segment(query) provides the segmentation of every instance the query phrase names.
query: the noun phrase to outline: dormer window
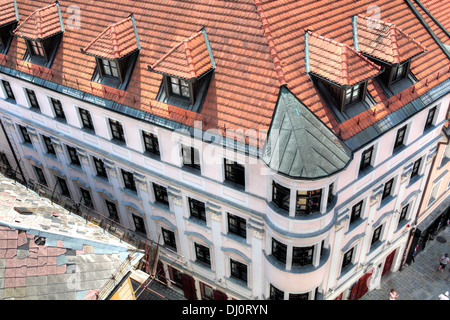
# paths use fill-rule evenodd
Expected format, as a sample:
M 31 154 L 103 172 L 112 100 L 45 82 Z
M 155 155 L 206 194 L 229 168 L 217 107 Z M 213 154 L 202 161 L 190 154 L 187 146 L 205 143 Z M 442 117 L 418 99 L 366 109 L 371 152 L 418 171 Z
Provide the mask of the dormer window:
M 10 44 L 12 40 L 12 32 L 17 26 L 19 20 L 16 2 L 15 0 L 2 1 L 4 2 L 0 6 L 1 13 L 0 26 L 0 54 L 7 54 Z
M 163 76 L 160 90 L 157 96 L 157 100 L 176 106 L 195 111 L 199 110 L 207 91 L 212 72 L 215 67 L 215 63 L 206 33 L 205 28 L 188 38 L 180 42 L 173 47 L 157 61 L 152 65 L 148 67 L 150 71 L 161 74 Z
M 307 72 L 311 75 L 321 91 L 326 97 L 327 102 L 333 105 L 338 111 L 343 112 L 350 106 L 365 100 L 367 81 L 375 77 L 380 73 L 381 67 L 371 61 L 359 53 L 353 48 L 349 46 L 324 37 L 307 30 L 305 36 L 305 59 Z
M 21 23 L 13 32 L 14 35 L 24 39 L 27 47 L 27 50 L 23 59 L 30 62 L 44 66 L 49 68 L 53 62 L 55 56 L 64 31 L 64 27 L 60 7 L 58 1 L 48 6 L 36 10 Z M 44 21 L 47 23 L 40 23 Z
M 356 50 L 379 65 L 383 67 L 384 71 L 379 78 L 380 82 L 386 87 L 385 91 L 391 91 L 393 93 L 387 92 L 389 96 L 397 93 L 396 89 L 392 90 L 392 85 L 397 82 L 408 77 L 411 60 L 425 52 L 425 48 L 418 42 L 411 38 L 395 25 L 387 22 L 369 17 L 361 14 L 353 17 L 353 39 Z
M 109 26 L 84 48 L 81 49 L 81 52 L 94 57 L 97 65 L 93 74 L 92 81 L 93 81 L 122 90 L 126 90 L 128 86 L 140 49 L 140 44 L 135 23 L 134 16 L 130 16 L 116 23 Z

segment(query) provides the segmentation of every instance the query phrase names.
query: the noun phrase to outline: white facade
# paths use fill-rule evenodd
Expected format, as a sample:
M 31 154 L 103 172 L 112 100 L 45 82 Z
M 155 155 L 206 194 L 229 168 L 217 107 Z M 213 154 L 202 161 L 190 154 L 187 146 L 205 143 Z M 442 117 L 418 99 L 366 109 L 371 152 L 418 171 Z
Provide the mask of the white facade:
M 16 102 L 7 99 L 3 86 L 0 91 L 0 117 L 21 160 L 21 165 L 28 179 L 37 180 L 35 167 L 41 168 L 50 189 L 55 186 L 57 176 L 64 178 L 69 188 L 71 198 L 78 202 L 81 197 L 80 187 L 90 191 L 95 210 L 108 216 L 105 200 L 115 203 L 119 214 L 120 223 L 133 230 L 137 228 L 133 216 L 143 217 L 147 238 L 163 243 L 162 229 L 174 232 L 177 253 L 182 256 L 182 264 L 163 260 L 166 277 L 170 278 L 167 265 L 193 276 L 197 283 L 197 297 L 202 295 L 199 282 L 226 293 L 228 298 L 247 299 L 269 299 L 273 287 L 287 300 L 290 294 L 308 294 L 308 299 L 322 298 L 333 299 L 343 293 L 343 298 L 347 298 L 352 285 L 368 271 L 372 271 L 371 286 L 375 286 L 380 279 L 386 257 L 395 250 L 395 256 L 390 270 L 395 271 L 399 268 L 411 224 L 417 212 L 421 193 L 424 187 L 441 128 L 445 121 L 450 98 L 448 94 L 354 153 L 352 161 L 346 169 L 332 176 L 316 181 L 300 181 L 270 173 L 263 163 L 252 156 L 237 155 L 218 146 L 192 140 L 183 134 L 120 114 L 92 104 L 1 74 L 0 79 L 10 82 Z M 322 189 L 319 212 L 306 216 L 295 216 L 296 192 Z M 224 159 L 233 159 L 245 166 L 245 189 L 225 181 Z M 199 172 L 182 166 L 181 145 L 188 145 L 193 141 L 193 146 L 203 150 Z M 289 213 L 272 202 L 273 182 L 290 189 Z M 160 157 L 145 154 L 142 131 L 155 134 L 159 140 Z M 313 246 L 311 262 L 304 266 L 293 266 L 293 249 Z M 206 209 L 206 222 L 190 217 L 189 198 L 204 202 Z M 230 233 L 228 219 L 230 214 L 245 219 L 245 236 Z M 126 143 L 113 142 L 108 118 L 121 122 Z M 246 266 L 247 282 L 234 278 L 231 273 L 231 260 Z M 169 205 L 161 204 L 156 201 L 153 183 L 167 188 Z M 82 128 L 79 107 L 90 112 L 95 131 Z M 370 167 L 360 174 L 361 153 L 374 146 Z M 209 249 L 210 267 L 198 261 L 196 250 L 197 243 Z M 50 101 L 52 97 L 61 101 L 67 122 L 56 118 Z M 31 111 L 25 88 L 35 91 L 41 112 Z M 125 187 L 121 170 L 133 173 L 136 184 L 136 192 Z M 108 180 L 97 176 L 93 157 L 104 160 Z M 286 246 L 285 258 L 275 257 L 272 252 L 273 239 Z M 403 146 L 393 150 L 398 128 L 407 126 Z M 67 146 L 75 147 L 80 158 L 81 166 L 71 164 Z M 432 128 L 423 131 L 428 111 L 437 106 Z M 42 136 L 51 137 L 57 155 L 48 155 Z M 18 126 L 27 127 L 33 144 L 25 143 Z M 351 223 L 352 208 L 362 201 L 360 217 Z M 393 178 L 391 193 L 382 199 L 385 184 Z M 413 163 L 422 158 L 416 176 L 410 179 Z M 353 250 L 346 267 L 342 269 L 344 255 Z M 379 230 L 379 240 L 372 244 L 374 230 Z M 399 223 L 402 209 L 408 205 L 408 209 Z M 332 195 L 328 197 L 332 183 Z

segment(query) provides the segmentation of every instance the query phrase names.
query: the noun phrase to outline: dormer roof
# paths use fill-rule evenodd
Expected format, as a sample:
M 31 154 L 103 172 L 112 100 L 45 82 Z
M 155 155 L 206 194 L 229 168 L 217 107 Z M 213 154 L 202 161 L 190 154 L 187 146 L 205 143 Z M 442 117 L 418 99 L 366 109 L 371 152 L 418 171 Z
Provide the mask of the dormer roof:
M 140 49 L 140 45 L 135 23 L 134 16 L 130 14 L 130 16 L 116 23 L 109 26 L 103 31 L 93 40 L 85 48 L 81 49 L 82 52 L 96 57 L 112 60 L 122 58 Z
M 426 49 L 417 41 L 413 39 L 395 25 L 387 22 L 369 17 L 359 14 L 352 19 L 357 20 L 353 22 L 353 33 L 356 40 L 355 46 L 359 52 L 386 62 L 390 64 L 399 64 L 408 60 L 426 51 Z
M 379 74 L 381 67 L 377 65 L 359 53 L 354 48 L 317 34 L 311 31 L 307 31 L 305 35 L 305 43 L 307 70 L 319 77 L 324 78 L 340 86 L 349 85 L 353 85 L 366 80 Z
M 0 20 L 0 27 L 7 25 L 14 22 L 18 22 L 19 18 L 18 14 L 17 7 L 15 0 L 0 0 L 0 13 L 1 11 Z
M 214 61 L 208 42 L 205 29 L 203 29 L 198 32 L 178 43 L 173 47 L 157 61 L 153 65 L 149 66 L 150 70 L 162 74 L 173 76 L 184 79 L 197 79 L 204 75 L 205 73 L 214 68 Z
M 64 32 L 64 26 L 60 8 L 59 4 L 60 3 L 56 2 L 52 4 L 41 8 L 36 10 L 30 15 L 13 31 L 14 35 L 31 40 L 42 40 L 63 32 Z

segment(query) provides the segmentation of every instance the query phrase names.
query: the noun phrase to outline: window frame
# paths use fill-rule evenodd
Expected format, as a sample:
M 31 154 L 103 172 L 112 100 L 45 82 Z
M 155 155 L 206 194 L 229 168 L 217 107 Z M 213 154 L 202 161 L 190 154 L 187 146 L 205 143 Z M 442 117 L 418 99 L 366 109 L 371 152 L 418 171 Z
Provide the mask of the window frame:
M 289 212 L 290 208 L 291 189 L 283 186 L 283 185 L 277 183 L 277 182 L 273 181 L 272 186 L 272 202 L 276 204 L 278 208 L 287 211 L 285 212 Z
M 89 190 L 85 188 L 81 187 L 79 187 L 82 201 L 83 201 L 83 205 L 89 208 L 94 209 L 94 202 L 93 202 L 91 194 Z
M 230 233 L 243 238 L 246 239 L 247 237 L 247 222 L 245 218 L 229 213 L 227 213 L 227 219 L 228 233 Z
M 33 169 L 34 169 L 35 175 L 37 179 L 37 182 L 42 185 L 47 186 L 48 186 L 48 183 L 44 173 L 42 169 L 43 168 L 37 167 L 39 166 L 32 165 Z
M 190 216 L 200 220 L 206 222 L 206 206 L 204 202 L 188 197 L 188 201 Z M 201 210 L 197 209 L 201 208 Z
M 393 83 L 407 77 L 408 72 L 409 68 L 409 60 L 398 65 L 392 73 L 392 83 Z M 401 70 L 401 73 L 398 71 Z
M 66 148 L 69 156 L 70 163 L 71 165 L 75 165 L 81 167 L 81 163 L 80 159 L 78 155 L 78 152 L 75 147 L 74 147 L 67 145 L 66 144 Z
M 374 154 L 374 146 L 371 146 L 363 151 L 361 155 L 361 159 L 359 168 L 359 172 L 361 172 L 368 168 L 372 166 L 372 162 Z M 370 152 L 370 156 L 368 158 L 367 156 Z
M 210 248 L 201 244 L 194 242 L 194 248 L 196 261 L 206 265 L 211 268 L 211 255 Z
M 371 245 L 372 246 L 380 241 L 381 237 L 381 234 L 383 225 L 380 225 L 374 230 L 372 234 Z
M 105 200 L 105 204 L 107 209 L 109 218 L 114 221 L 120 221 L 119 214 L 116 204 L 110 200 L 104 199 Z M 113 214 L 110 213 L 113 211 Z
M 61 194 L 62 195 L 71 199 L 70 191 L 66 181 L 64 178 L 57 176 L 55 176 L 56 178 L 57 179 Z
M 91 113 L 90 111 L 80 107 L 79 106 L 78 111 L 80 117 L 82 128 L 85 129 L 91 130 L 95 132 L 94 124 L 93 123 Z
M 238 163 L 237 161 L 231 160 L 224 158 L 224 180 L 227 181 L 244 188 L 246 187 L 245 164 Z
M 142 234 L 146 235 L 147 234 L 145 225 L 145 221 L 144 218 L 139 215 L 132 213 L 131 213 L 134 225 L 135 231 Z
M 124 189 L 127 189 L 132 191 L 137 192 L 137 188 L 136 183 L 134 180 L 134 174 L 124 169 L 119 169 L 121 170 L 122 180 L 124 185 Z
M 365 200 L 360 200 L 359 202 L 352 206 L 352 209 L 350 217 L 350 224 L 360 219 L 361 217 L 364 201 Z
M 406 137 L 407 125 L 406 125 L 397 130 L 397 132 L 396 137 L 394 143 L 394 150 L 404 145 L 405 137 Z
M 46 54 L 44 46 L 42 42 L 41 41 L 33 40 L 27 40 L 30 51 L 31 56 L 35 57 L 39 57 L 45 59 L 46 59 Z
M 11 83 L 7 81 L 2 79 L 2 84 L 6 95 L 6 99 L 10 99 L 16 101 L 15 96 L 12 90 L 12 88 L 10 84 Z
M 236 260 L 230 258 L 230 278 L 233 278 L 243 282 L 246 284 L 248 283 L 248 265 Z
M 104 179 L 108 179 L 107 171 L 103 160 L 94 156 L 93 155 L 93 160 L 96 173 L 96 176 L 106 178 Z
M 422 158 L 419 158 L 414 162 L 410 177 L 410 179 L 414 178 L 415 176 L 419 175 L 420 168 L 421 166 Z
M 292 267 L 301 267 L 312 264 L 314 256 L 315 246 L 313 245 L 314 246 L 300 247 L 295 247 L 295 245 L 292 249 Z
M 40 106 L 36 96 L 35 91 L 31 89 L 25 88 L 25 92 L 30 106 L 30 109 L 35 109 L 40 111 Z
M 278 261 L 282 263 L 286 264 L 287 260 L 287 245 L 282 243 L 274 238 L 272 238 L 271 249 L 271 255 Z
M 364 91 L 364 86 L 365 86 L 364 82 L 362 83 L 356 84 L 348 88 L 344 91 L 344 104 L 345 108 L 346 108 L 357 102 L 362 100 L 362 96 Z M 350 99 L 346 98 L 350 93 Z
M 56 151 L 53 145 L 50 137 L 43 135 L 42 134 L 42 138 L 44 142 L 44 144 L 46 148 L 46 152 L 47 154 L 51 154 L 56 155 Z
M 170 94 L 176 97 L 183 99 L 190 100 L 191 98 L 191 86 L 189 82 L 185 80 L 174 77 L 168 76 L 168 80 L 167 82 L 169 86 L 169 90 Z M 187 95 L 183 93 L 183 88 L 187 89 Z M 176 87 L 178 91 L 178 93 L 174 91 L 174 87 Z M 184 82 L 184 84 L 181 83 Z
M 55 118 L 61 119 L 65 121 L 67 120 L 65 114 L 62 104 L 60 100 L 52 97 L 50 97 L 50 101 L 53 108 L 54 114 L 55 114 Z
M 165 246 L 167 246 L 171 249 L 176 252 L 177 250 L 177 246 L 175 232 L 171 230 L 161 227 L 161 232 Z
M 403 206 L 399 215 L 399 218 L 398 223 L 399 223 L 405 220 L 409 210 L 409 205 L 410 205 L 409 203 L 404 206 Z
M 272 300 L 284 300 L 284 291 L 281 290 L 277 288 L 272 284 L 270 284 L 269 291 L 269 299 Z
M 384 185 L 383 192 L 381 200 L 383 200 L 390 196 L 392 194 L 394 182 L 394 178 L 389 179 Z
M 32 141 L 30 136 L 26 127 L 19 124 L 18 123 L 19 130 L 21 134 L 23 142 L 24 143 L 32 144 Z
M 101 70 L 101 76 L 103 77 L 107 77 L 115 80 L 119 80 L 120 82 L 120 67 L 117 61 L 112 61 L 108 59 L 102 58 L 98 58 L 99 65 Z
M 116 141 L 118 141 L 122 143 L 126 143 L 125 136 L 122 124 L 120 121 L 109 118 L 108 117 L 108 121 L 111 135 L 111 140 Z
M 317 189 L 315 190 L 297 190 L 296 194 L 295 211 L 295 216 L 307 216 L 321 211 L 321 206 L 323 193 L 323 189 Z M 305 199 L 306 203 L 304 204 L 299 204 L 299 199 Z M 304 205 L 306 209 L 299 209 L 299 206 L 301 206 Z M 299 194 L 299 192 L 306 192 L 306 194 Z M 317 192 L 317 194 L 314 193 Z
M 158 137 L 156 134 L 145 131 L 142 131 L 142 136 L 144 147 L 144 151 L 159 156 L 160 154 L 159 144 Z
M 345 269 L 348 266 L 352 263 L 354 251 L 355 247 L 352 247 L 352 248 L 348 250 L 344 253 L 342 261 L 341 270 Z
M 153 187 L 154 194 L 156 203 L 160 203 L 165 205 L 169 205 L 169 200 L 168 195 L 167 188 L 161 185 L 154 183 L 152 183 Z
M 424 131 L 432 127 L 433 125 L 433 124 L 437 109 L 437 106 L 435 106 L 429 110 L 427 116 L 425 123 L 424 130 Z
M 196 170 L 201 170 L 201 160 L 200 151 L 196 148 L 191 146 L 181 145 L 181 151 L 182 163 L 183 167 L 189 167 Z M 197 160 L 196 158 L 197 155 Z

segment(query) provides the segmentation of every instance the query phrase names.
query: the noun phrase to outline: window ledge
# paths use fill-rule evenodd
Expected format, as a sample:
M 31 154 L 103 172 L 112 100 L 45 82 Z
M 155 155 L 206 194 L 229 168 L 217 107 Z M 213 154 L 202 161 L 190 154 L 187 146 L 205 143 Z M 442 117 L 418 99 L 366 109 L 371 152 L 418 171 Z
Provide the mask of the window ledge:
M 108 178 L 96 175 L 92 175 L 93 178 L 97 179 L 97 180 L 102 182 L 106 184 L 111 186 L 112 185 L 109 181 Z
M 247 290 L 251 290 L 252 289 L 248 286 L 248 282 L 241 279 L 236 278 L 231 276 L 230 277 L 226 277 L 226 275 L 224 278 L 226 281 L 231 283 L 237 285 L 243 289 Z
M 141 200 L 141 199 L 138 194 L 137 191 L 134 191 L 130 189 L 124 188 L 120 188 L 121 191 L 129 195 L 134 197 L 139 200 Z
M 67 165 L 71 168 L 80 172 L 84 173 L 83 169 L 82 169 L 81 165 L 71 164 L 73 163 L 68 163 Z
M 406 220 L 403 220 L 399 222 L 397 227 L 395 231 L 396 232 L 400 231 L 402 229 L 407 226 L 410 222 L 411 221 L 404 219 Z
M 160 161 L 161 159 L 161 158 L 160 154 L 155 153 L 145 150 L 143 153 L 143 155 L 151 159 L 157 160 Z
M 59 162 L 59 161 L 58 157 L 54 154 L 48 153 L 44 153 L 44 156 L 48 157 L 54 160 Z
M 417 175 L 409 179 L 409 184 L 408 182 L 407 188 L 411 187 L 414 184 L 418 181 L 422 179 L 424 177 L 423 173 L 422 175 Z
M 118 146 L 123 147 L 127 147 L 126 141 L 113 138 L 114 139 L 110 139 L 110 142 Z
M 375 167 L 374 166 L 370 166 L 364 169 L 359 171 L 358 175 L 358 179 L 361 179 L 366 176 L 373 172 L 375 169 Z
M 242 185 L 229 180 L 224 179 L 226 180 L 223 181 L 223 185 L 227 187 L 232 188 L 239 191 L 245 192 L 245 185 Z
M 358 228 L 362 225 L 367 221 L 367 218 L 358 218 L 358 219 L 350 223 L 349 222 L 349 227 L 347 232 L 345 233 L 346 235 L 350 233 L 354 230 Z
M 84 132 L 92 135 L 96 135 L 95 130 L 93 129 L 82 127 L 79 129 Z
M 244 238 L 238 235 L 229 232 L 227 233 L 221 233 L 222 236 L 227 238 L 227 239 L 231 240 L 248 247 L 251 247 L 251 245 L 247 243 L 247 238 Z
M 407 149 L 407 145 L 403 144 L 395 148 L 394 149 L 392 153 L 392 155 L 393 157 L 399 154 L 405 150 Z
M 201 176 L 201 167 L 199 168 L 195 168 L 188 165 L 182 164 L 183 165 L 179 168 L 185 172 L 198 176 Z
M 383 208 L 389 204 L 395 199 L 397 198 L 397 195 L 394 196 L 390 195 L 385 198 L 386 199 L 381 200 L 381 203 L 378 209 L 379 210 L 383 209 Z
M 198 266 L 206 270 L 210 271 L 214 271 L 211 266 L 212 265 L 208 265 L 208 264 L 198 260 L 190 260 L 190 262 L 194 265 Z
M 35 150 L 35 148 L 34 148 L 32 143 L 24 142 L 19 143 L 23 146 L 33 150 Z
M 189 217 L 184 217 L 184 219 L 188 222 L 193 223 L 197 225 L 205 228 L 209 230 L 211 230 L 210 226 L 209 228 L 206 221 L 202 220 L 192 216 Z
M 171 213 L 170 209 L 169 204 L 167 204 L 157 201 L 153 202 L 150 202 L 150 204 L 158 208 L 168 212 Z

